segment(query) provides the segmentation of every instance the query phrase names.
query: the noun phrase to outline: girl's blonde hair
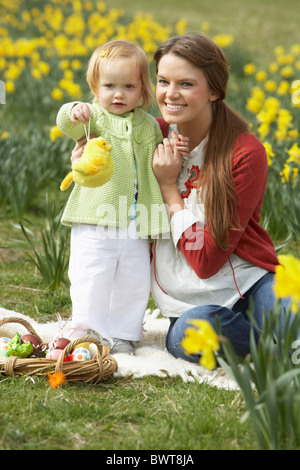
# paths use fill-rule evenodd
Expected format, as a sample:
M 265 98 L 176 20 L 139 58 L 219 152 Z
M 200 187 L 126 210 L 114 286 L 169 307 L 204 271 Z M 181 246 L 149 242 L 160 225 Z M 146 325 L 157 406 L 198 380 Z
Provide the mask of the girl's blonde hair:
M 93 53 L 89 62 L 87 73 L 87 81 L 94 97 L 93 102 L 97 102 L 99 99 L 98 95 L 99 91 L 99 84 L 101 72 L 106 63 L 110 60 L 115 58 L 122 59 L 128 59 L 134 66 L 138 66 L 141 72 L 142 90 L 142 101 L 139 107 L 146 108 L 146 110 L 154 99 L 153 89 L 151 83 L 148 60 L 146 55 L 142 48 L 135 44 L 124 40 L 115 40 L 98 47 Z
M 229 231 L 233 229 L 241 229 L 237 215 L 237 208 L 236 191 L 233 180 L 232 171 L 232 164 L 233 150 L 239 135 L 249 131 L 248 123 L 224 102 L 229 75 L 229 68 L 227 60 L 221 49 L 211 40 L 204 35 L 196 34 L 186 35 L 171 38 L 158 48 L 154 55 L 157 70 L 161 59 L 166 54 L 174 54 L 186 60 L 200 69 L 206 78 L 210 90 L 219 97 L 212 105 L 213 116 L 211 124 L 203 163 L 199 175 L 198 184 L 204 189 L 205 199 L 205 207 L 211 234 L 217 246 L 224 250 L 228 249 L 228 239 Z

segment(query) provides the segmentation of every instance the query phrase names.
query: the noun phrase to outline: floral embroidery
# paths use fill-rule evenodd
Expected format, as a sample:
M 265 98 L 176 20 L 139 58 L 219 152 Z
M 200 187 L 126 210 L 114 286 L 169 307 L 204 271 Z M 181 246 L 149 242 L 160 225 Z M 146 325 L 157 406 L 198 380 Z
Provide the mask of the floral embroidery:
M 190 175 L 189 179 L 185 182 L 186 190 L 181 192 L 181 194 L 182 198 L 186 198 L 188 197 L 190 193 L 192 188 L 196 188 L 197 186 L 197 181 L 199 173 L 199 167 L 194 165 L 190 170 Z

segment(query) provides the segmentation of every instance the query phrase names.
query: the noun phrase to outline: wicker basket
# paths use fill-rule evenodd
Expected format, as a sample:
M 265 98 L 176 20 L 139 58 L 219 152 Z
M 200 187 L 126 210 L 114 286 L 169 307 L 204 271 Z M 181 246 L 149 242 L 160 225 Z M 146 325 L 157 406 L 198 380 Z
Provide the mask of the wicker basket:
M 29 375 L 46 376 L 50 373 L 59 372 L 63 372 L 67 382 L 86 383 L 92 382 L 95 383 L 108 379 L 118 368 L 117 362 L 114 358 L 109 356 L 102 358 L 102 344 L 92 336 L 84 336 L 70 342 L 65 348 L 57 360 L 42 358 L 20 358 L 15 356 L 5 357 L 0 357 L 0 373 L 10 376 L 19 375 Z M 97 347 L 97 352 L 91 360 L 85 361 L 79 361 L 63 362 L 63 359 L 71 353 L 76 345 L 86 342 L 93 342 Z M 0 321 L 0 327 L 6 323 L 19 323 L 25 327 L 29 332 L 41 339 L 32 326 L 25 319 L 14 317 L 8 317 Z

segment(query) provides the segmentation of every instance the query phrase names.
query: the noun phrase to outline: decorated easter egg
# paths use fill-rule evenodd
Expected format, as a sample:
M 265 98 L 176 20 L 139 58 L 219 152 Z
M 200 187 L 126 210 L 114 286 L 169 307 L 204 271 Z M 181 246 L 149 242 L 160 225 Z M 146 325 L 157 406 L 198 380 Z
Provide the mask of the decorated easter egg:
M 73 353 L 72 351 L 73 360 L 76 361 L 84 361 L 91 360 L 91 354 L 89 350 L 85 348 L 81 347 L 74 349 Z
M 21 337 L 21 344 L 24 343 L 29 342 L 32 344 L 33 348 L 33 352 L 32 354 L 37 357 L 41 357 L 45 355 L 44 348 L 41 339 L 36 336 L 32 334 L 26 334 Z
M 74 347 L 74 350 L 81 347 L 82 348 L 89 349 L 90 343 L 88 342 L 83 342 L 85 343 L 81 343 Z
M 57 360 L 63 351 L 62 349 L 55 349 L 48 351 L 48 353 L 46 355 L 46 359 L 50 359 Z
M 91 354 L 92 359 L 96 354 L 98 349 L 96 345 L 94 343 L 90 343 L 89 348 Z M 106 357 L 107 356 L 109 352 L 109 348 L 106 346 L 102 345 L 102 357 Z
M 21 343 L 21 338 L 19 333 L 15 333 L 8 346 L 8 355 L 11 356 L 16 356 L 22 358 L 30 357 L 32 355 L 33 351 L 33 347 L 32 343 L 28 341 L 23 343 Z
M 48 352 L 46 355 L 46 359 L 48 359 L 57 360 L 63 352 L 63 350 L 61 349 L 53 349 L 49 351 Z M 69 356 L 64 357 L 63 362 L 68 362 L 73 360 L 71 355 L 67 355 Z
M 11 339 L 6 337 L 1 337 L 0 340 L 0 350 L 7 350 L 8 348 L 9 342 L 10 344 Z
M 70 342 L 70 340 L 66 338 L 62 338 L 64 337 L 60 338 L 56 341 L 55 342 L 55 348 L 58 349 L 64 349 Z
M 94 357 L 97 352 L 97 348 L 98 349 L 96 345 L 94 343 L 90 343 L 89 345 L 89 349 L 91 354 L 91 357 Z

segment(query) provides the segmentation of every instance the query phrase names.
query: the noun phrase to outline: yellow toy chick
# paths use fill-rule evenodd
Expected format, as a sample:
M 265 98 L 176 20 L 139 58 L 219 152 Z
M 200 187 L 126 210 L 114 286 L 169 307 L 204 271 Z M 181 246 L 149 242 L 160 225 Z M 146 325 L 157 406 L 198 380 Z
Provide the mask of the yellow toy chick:
M 67 189 L 73 181 L 78 184 L 85 187 L 93 188 L 104 185 L 106 183 L 111 179 L 114 171 L 114 167 L 113 160 L 111 156 L 112 147 L 101 137 L 89 140 L 86 144 L 81 159 L 72 164 L 72 171 L 65 177 L 59 188 L 63 191 Z

